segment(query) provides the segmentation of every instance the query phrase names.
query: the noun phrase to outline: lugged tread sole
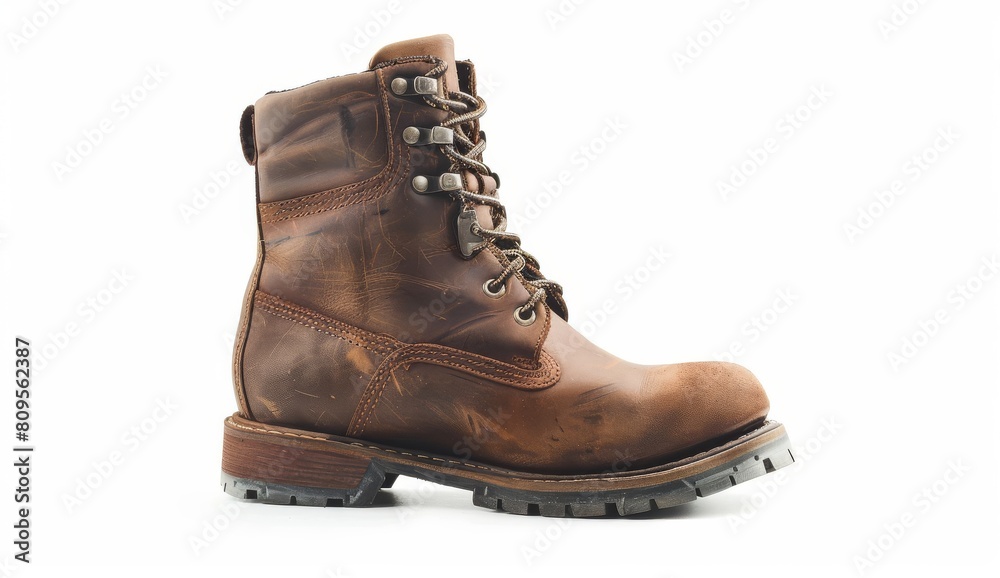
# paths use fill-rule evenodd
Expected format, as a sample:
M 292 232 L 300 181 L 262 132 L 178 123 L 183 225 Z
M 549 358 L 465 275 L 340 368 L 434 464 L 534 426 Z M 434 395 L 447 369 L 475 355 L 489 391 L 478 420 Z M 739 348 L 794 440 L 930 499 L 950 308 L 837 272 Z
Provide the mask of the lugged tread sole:
M 783 426 L 772 422 L 712 450 L 654 468 L 589 476 L 549 476 L 521 473 L 439 457 L 365 444 L 359 441 L 258 424 L 235 417 L 226 420 L 222 481 L 223 491 L 240 499 L 271 504 L 348 507 L 369 506 L 382 488 L 390 488 L 399 474 L 473 491 L 473 505 L 514 514 L 564 517 L 626 516 L 664 509 L 703 498 L 792 464 L 794 460 Z

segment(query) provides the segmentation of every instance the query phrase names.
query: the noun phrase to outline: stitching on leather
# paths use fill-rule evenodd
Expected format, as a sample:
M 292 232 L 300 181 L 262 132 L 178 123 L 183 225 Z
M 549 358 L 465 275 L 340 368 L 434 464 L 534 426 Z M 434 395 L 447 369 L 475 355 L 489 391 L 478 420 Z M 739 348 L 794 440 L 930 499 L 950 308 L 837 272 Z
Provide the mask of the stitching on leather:
M 398 342 L 371 334 L 367 334 L 334 320 L 322 320 L 295 305 L 276 301 L 276 297 L 258 291 L 255 301 L 266 312 L 315 330 L 319 332 L 342 340 L 380 355 L 385 355 L 399 348 Z
M 542 348 L 545 340 L 551 328 L 552 312 L 548 305 L 543 302 L 543 310 L 546 316 L 543 328 L 539 335 L 535 345 L 536 357 L 540 357 L 543 351 Z
M 277 219 L 266 221 L 268 223 L 272 223 L 318 214 L 329 211 L 364 202 L 371 202 L 379 199 L 386 195 L 403 181 L 410 168 L 409 151 L 407 151 L 407 160 L 398 173 L 395 179 L 387 183 L 379 183 L 373 188 L 383 191 L 374 196 L 368 196 L 366 191 L 362 191 L 343 199 L 339 202 L 324 205 L 323 207 L 312 211 L 302 212 Z
M 394 167 L 394 151 L 395 147 L 390 144 L 387 148 L 389 158 L 384 168 L 378 173 L 366 179 L 339 187 L 299 197 L 261 204 L 265 209 L 278 208 L 271 217 L 277 216 L 283 213 L 318 204 L 324 201 L 327 197 L 339 192 L 350 191 L 376 181 L 386 180 Z M 380 93 L 380 102 L 384 114 L 388 119 L 388 102 L 378 82 L 382 80 L 376 72 L 378 86 Z M 391 143 L 391 139 L 387 139 L 387 143 Z
M 543 343 L 548 331 L 550 320 L 550 312 L 547 306 L 543 304 L 543 307 L 547 314 L 545 324 L 536 341 L 534 348 L 534 353 L 535 363 L 538 364 L 541 357 Z M 486 248 L 497 260 L 501 267 L 505 257 L 500 249 L 489 243 Z M 514 276 L 522 285 L 530 296 L 531 292 L 530 285 L 521 271 L 515 271 Z
M 325 201 L 325 197 L 363 187 L 374 181 L 385 180 L 393 167 L 393 147 L 389 146 L 388 150 L 389 160 L 380 172 L 366 179 L 331 189 L 288 199 L 261 204 L 269 210 L 274 209 L 272 217 L 284 213 L 319 204 Z
M 382 69 L 402 64 L 406 64 L 416 62 L 422 62 L 439 66 L 443 61 L 436 57 L 428 55 L 426 56 L 413 56 L 396 58 L 376 65 L 374 69 L 377 72 L 381 72 Z M 443 110 L 443 108 L 432 102 L 424 102 L 421 104 L 436 109 Z
M 557 364 L 540 349 L 545 332 L 543 328 L 535 347 L 535 356 L 541 361 L 536 368 L 528 369 L 468 352 L 451 353 L 442 346 L 427 345 L 416 348 L 386 337 L 383 343 L 387 350 L 378 352 L 386 356 L 370 380 L 350 422 L 348 432 L 360 427 L 359 434 L 368 424 L 392 372 L 398 367 L 416 362 L 427 363 L 454 368 L 488 380 L 523 389 L 538 389 L 550 386 L 559 380 L 561 372 Z M 263 223 L 272 223 L 319 213 L 364 201 L 376 200 L 391 191 L 408 173 L 411 163 L 409 146 L 398 152 L 396 144 L 389 144 L 390 161 L 387 165 L 396 164 L 396 158 L 406 159 L 401 171 L 398 166 L 367 180 L 372 188 L 357 190 L 364 182 L 299 198 L 260 205 Z M 343 335 L 354 336 L 357 341 L 366 341 L 359 328 L 360 339 L 341 323 L 310 310 L 289 304 L 273 296 L 266 296 L 271 300 L 280 300 L 281 306 L 290 316 L 294 310 L 305 322 L 289 319 L 323 333 L 352 342 Z M 383 68 L 376 68 L 377 85 L 382 103 L 387 135 L 391 143 L 392 122 Z M 330 199 L 334 194 L 354 190 L 340 199 Z M 314 211 L 304 211 L 308 206 L 321 206 Z M 336 336 L 323 329 L 324 327 L 337 333 Z M 406 61 L 419 61 L 424 59 L 414 58 Z M 294 213 L 279 218 L 282 213 Z M 392 180 L 391 184 L 385 185 L 386 180 Z
M 268 429 L 242 425 L 228 418 L 228 423 L 232 426 L 242 430 L 263 433 L 275 434 L 290 437 L 295 437 L 329 442 L 330 440 L 322 437 Z M 454 461 L 432 456 L 389 449 L 366 445 L 358 442 L 351 442 L 349 445 L 401 455 L 436 461 L 444 463 L 454 463 Z M 461 465 L 501 473 L 508 473 L 503 470 L 493 468 L 477 464 L 465 463 Z
M 507 471 L 487 466 L 465 462 L 463 463 L 423 454 L 400 451 L 363 444 L 359 442 L 351 442 L 348 445 L 405 456 L 435 461 L 443 463 L 459 463 L 463 466 L 475 468 L 498 473 L 510 473 Z M 230 418 L 228 424 L 239 429 L 260 433 L 276 434 L 288 437 L 295 437 L 329 442 L 329 439 L 317 436 L 313 436 L 291 432 L 286 432 L 262 428 L 258 428 L 237 423 Z M 528 479 L 524 481 L 538 482 L 547 480 L 532 480 Z M 577 481 L 575 480 L 550 480 L 553 481 Z
M 251 278 L 253 279 L 254 287 L 252 291 L 248 289 L 244 301 L 239 331 L 235 342 L 236 346 L 233 357 L 233 372 L 240 410 L 245 412 L 248 416 L 252 416 L 245 394 L 245 386 L 242 374 L 242 363 L 245 346 L 245 340 L 251 321 L 252 305 L 255 301 L 256 292 L 263 261 L 263 252 L 262 241 L 257 239 L 257 256 Z
M 393 169 L 385 176 L 377 182 L 371 184 L 371 186 L 336 199 L 326 198 L 322 200 L 303 204 L 294 208 L 283 210 L 264 218 L 263 223 L 275 223 L 333 210 L 360 203 L 379 199 L 400 182 L 408 171 L 410 166 L 409 151 L 407 151 L 407 159 L 401 171 L 394 165 L 387 165 Z M 332 196 L 341 191 L 336 189 L 322 194 Z M 318 209 L 310 211 L 304 211 L 307 207 L 320 205 Z M 275 218 L 277 214 L 292 212 L 294 213 L 279 218 Z M 371 190 L 382 191 L 370 197 Z M 262 207 L 262 212 L 267 210 L 267 207 Z M 397 175 L 390 181 L 393 174 Z
M 561 371 L 557 363 L 544 351 L 537 369 L 525 369 L 510 363 L 436 344 L 405 344 L 388 336 L 371 333 L 283 299 L 258 290 L 255 300 L 263 308 L 297 315 L 304 321 L 303 325 L 322 333 L 324 328 L 334 333 L 333 337 L 348 336 L 355 340 L 376 348 L 374 352 L 383 354 L 400 352 L 401 359 L 397 366 L 412 363 L 418 358 L 425 358 L 436 364 L 459 368 L 486 379 L 524 389 L 524 381 L 534 382 L 530 389 L 546 387 L 558 381 Z
M 260 205 L 262 223 L 274 223 L 324 212 L 363 202 L 376 200 L 389 193 L 408 173 L 411 163 L 409 150 L 405 148 L 405 163 L 395 145 L 390 133 L 392 127 L 389 121 L 391 112 L 389 108 L 388 97 L 383 88 L 384 80 L 381 70 L 376 70 L 377 82 L 386 128 L 389 159 L 384 170 L 366 180 L 302 197 L 269 203 L 264 203 Z M 308 207 L 321 206 L 315 210 L 305 211 Z M 339 198 L 336 196 L 348 191 L 352 192 Z M 286 213 L 293 214 L 281 216 Z
M 385 68 L 402 64 L 406 64 L 416 62 L 423 62 L 433 64 L 437 64 L 441 62 L 441 60 L 435 57 L 428 55 L 422 55 L 418 56 L 409 56 L 396 58 L 377 64 L 374 68 L 374 70 L 379 71 Z
M 383 381 L 381 376 L 392 371 L 393 362 L 400 356 L 401 349 L 384 358 L 366 386 L 364 393 L 358 403 L 347 428 L 348 435 L 359 435 L 367 425 L 379 398 L 387 380 Z
M 461 467 L 469 467 L 507 475 L 515 472 L 483 465 L 453 460 L 447 460 L 439 457 L 390 449 L 358 442 L 351 442 L 347 445 L 378 451 L 439 462 L 456 464 Z M 288 437 L 293 437 L 338 443 L 346 443 L 321 437 L 243 425 L 228 417 L 226 423 L 241 430 L 263 433 L 275 434 Z M 614 478 L 547 479 L 519 478 L 518 481 L 533 483 L 574 483 L 600 481 L 606 481 Z M 749 432 L 729 442 L 734 448 L 745 439 L 749 439 L 758 435 L 759 429 Z M 716 448 L 713 448 L 684 459 L 696 461 L 702 457 L 710 455 Z M 765 422 L 761 427 L 766 426 L 769 422 Z
M 440 351 L 438 346 L 427 345 L 405 347 L 386 357 L 370 380 L 365 392 L 348 427 L 348 434 L 354 436 L 361 435 L 369 423 L 384 390 L 392 373 L 399 367 L 415 363 L 425 363 L 453 368 L 476 376 L 525 389 L 542 389 L 557 383 L 561 376 L 561 369 L 549 355 L 543 353 L 539 370 L 508 370 L 491 367 L 493 375 L 477 370 L 469 365 L 492 366 L 495 362 L 482 362 Z M 509 381 L 494 374 L 499 373 L 512 377 Z M 549 373 L 545 378 L 535 377 L 534 373 Z M 523 384 L 523 380 L 532 381 L 533 385 L 527 386 Z M 451 361 L 441 357 L 455 359 L 459 361 Z M 476 355 L 465 353 L 466 356 Z
M 381 353 L 378 349 L 367 345 L 344 336 L 313 326 L 308 325 L 304 322 L 282 314 L 265 306 L 263 309 L 264 312 L 269 314 L 298 324 L 318 331 L 319 332 L 342 340 L 352 345 L 363 348 L 374 353 Z

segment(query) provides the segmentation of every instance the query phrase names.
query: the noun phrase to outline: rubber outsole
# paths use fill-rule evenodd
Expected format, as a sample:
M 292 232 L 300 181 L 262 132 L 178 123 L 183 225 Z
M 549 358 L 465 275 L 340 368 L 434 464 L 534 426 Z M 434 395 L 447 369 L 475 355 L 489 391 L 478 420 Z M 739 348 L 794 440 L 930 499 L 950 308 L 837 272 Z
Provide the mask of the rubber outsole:
M 370 505 L 381 489 L 390 487 L 400 474 L 473 491 L 473 505 L 516 514 L 561 517 L 627 516 L 675 506 L 703 498 L 792 464 L 794 460 L 783 425 L 772 422 L 718 447 L 665 465 L 632 472 L 619 472 L 585 476 L 549 476 L 519 472 L 371 445 L 354 440 L 257 424 L 235 417 L 227 419 L 221 484 L 226 493 L 243 500 L 272 504 L 356 507 Z

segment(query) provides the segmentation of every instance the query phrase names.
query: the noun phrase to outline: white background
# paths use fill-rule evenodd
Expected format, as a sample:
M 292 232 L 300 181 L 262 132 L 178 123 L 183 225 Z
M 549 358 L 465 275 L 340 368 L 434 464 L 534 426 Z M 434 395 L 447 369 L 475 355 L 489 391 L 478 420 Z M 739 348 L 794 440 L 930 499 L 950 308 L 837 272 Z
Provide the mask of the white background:
M 13 366 L 13 336 L 29 337 L 34 347 L 31 570 L 106 566 L 130 577 L 141 566 L 189 567 L 198 575 L 244 570 L 287 576 L 362 576 L 386 567 L 427 575 L 633 571 L 655 576 L 858 576 L 859 559 L 874 561 L 864 576 L 925 576 L 959 567 L 975 576 L 997 567 L 997 406 L 1000 279 L 981 263 L 998 257 L 997 106 L 1000 57 L 997 10 L 991 3 L 900 0 L 670 2 L 654 11 L 630 2 L 403 2 L 322 2 L 245 0 L 227 11 L 223 2 L 69 2 L 45 14 L 46 1 L 19 0 L 3 3 L 0 253 L 4 363 Z M 649 363 L 715 358 L 737 341 L 736 361 L 752 368 L 769 390 L 773 417 L 787 424 L 800 460 L 793 468 L 666 513 L 637 519 L 569 520 L 507 515 L 472 507 L 470 493 L 400 479 L 385 507 L 344 510 L 242 505 L 218 487 L 222 421 L 233 409 L 229 350 L 254 252 L 254 182 L 237 143 L 238 115 L 264 92 L 364 69 L 371 54 L 384 43 L 443 31 L 454 35 L 459 58 L 474 59 L 489 103 L 487 160 L 503 177 L 502 198 L 547 275 L 565 284 L 573 324 L 618 356 Z M 771 137 L 773 151 L 726 200 L 718 188 Z M 13 530 L 1 531 L 0 575 L 32 573 L 13 556 Z M 14 524 L 13 467 L 0 480 L 0 525 Z M 0 429 L 13 445 L 13 383 L 6 384 Z M 72 148 L 87 153 L 69 173 L 56 174 Z M 656 271 L 642 269 L 652 249 L 671 255 Z M 570 182 L 554 195 L 544 187 L 565 172 Z M 913 522 L 893 537 L 889 529 L 909 514 Z M 631 294 L 620 289 L 629 276 L 643 280 Z M 903 191 L 874 202 L 898 179 Z M 99 144 L 84 144 L 107 118 Z M 625 125 L 619 133 L 601 132 L 609 121 Z M 771 309 L 781 293 L 792 305 Z M 597 314 L 609 299 L 614 313 Z

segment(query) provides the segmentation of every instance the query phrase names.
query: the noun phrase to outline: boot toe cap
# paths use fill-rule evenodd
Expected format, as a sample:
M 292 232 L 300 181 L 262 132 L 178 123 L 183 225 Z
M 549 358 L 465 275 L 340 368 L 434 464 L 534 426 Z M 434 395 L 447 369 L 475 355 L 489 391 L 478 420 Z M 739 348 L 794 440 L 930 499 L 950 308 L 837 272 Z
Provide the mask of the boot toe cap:
M 769 412 L 769 401 L 761 384 L 749 370 L 737 364 L 721 362 L 696 362 L 654 367 L 647 373 L 644 385 L 655 411 L 654 435 L 671 453 L 695 447 L 707 442 L 735 435 L 764 420 Z

